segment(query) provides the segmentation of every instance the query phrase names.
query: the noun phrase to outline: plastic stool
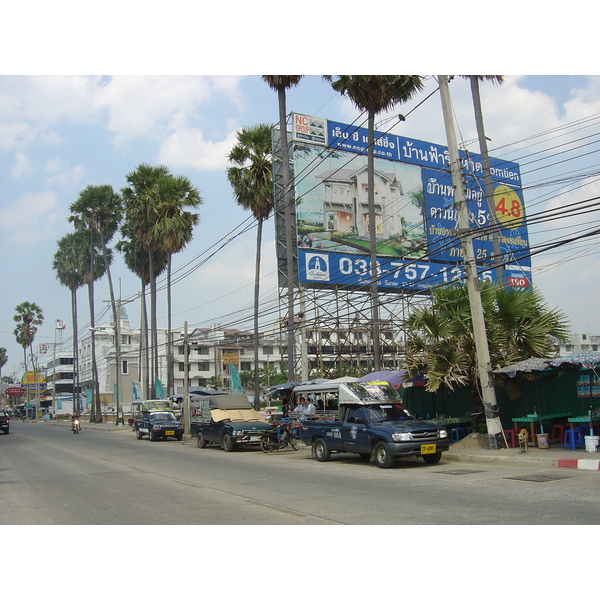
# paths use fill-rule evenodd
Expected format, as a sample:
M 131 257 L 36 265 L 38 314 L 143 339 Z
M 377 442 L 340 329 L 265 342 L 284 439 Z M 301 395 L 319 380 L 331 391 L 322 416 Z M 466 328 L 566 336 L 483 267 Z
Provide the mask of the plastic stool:
M 563 449 L 570 447 L 573 451 L 578 447 L 584 447 L 584 441 L 581 429 L 580 427 L 577 427 L 573 429 L 567 429 L 564 436 Z
M 508 446 L 509 447 L 513 448 L 517 447 L 517 433 L 516 429 L 510 429 L 504 431 L 506 438 Z
M 456 441 L 458 441 L 464 437 L 465 437 L 465 433 L 464 428 L 460 427 L 455 428 L 451 429 L 450 434 L 450 440 L 451 442 Z
M 564 424 L 554 424 L 551 439 L 554 441 L 563 442 L 564 438 L 565 431 L 568 425 Z

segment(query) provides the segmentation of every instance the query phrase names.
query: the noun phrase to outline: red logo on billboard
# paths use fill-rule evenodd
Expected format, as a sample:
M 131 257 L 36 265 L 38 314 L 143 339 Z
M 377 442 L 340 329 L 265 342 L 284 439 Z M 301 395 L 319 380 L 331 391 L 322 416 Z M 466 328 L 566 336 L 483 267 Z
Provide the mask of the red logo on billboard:
M 525 277 L 507 277 L 507 283 L 508 287 L 525 288 L 529 287 L 529 280 Z

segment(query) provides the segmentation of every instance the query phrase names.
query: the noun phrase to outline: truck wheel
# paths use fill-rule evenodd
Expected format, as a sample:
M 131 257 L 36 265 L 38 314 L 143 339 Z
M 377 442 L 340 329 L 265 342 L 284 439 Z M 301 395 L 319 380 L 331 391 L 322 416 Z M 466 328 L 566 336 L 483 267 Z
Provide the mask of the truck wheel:
M 181 434 L 177 434 L 176 436 L 176 440 L 178 441 L 182 441 L 183 435 Z
M 234 449 L 234 444 L 232 439 L 230 435 L 225 433 L 222 439 L 222 447 L 225 452 L 232 452 Z
M 325 440 L 323 438 L 319 438 L 313 443 L 314 448 L 314 452 L 315 456 L 318 461 L 323 462 L 328 461 L 331 455 L 331 453 L 327 447 Z
M 151 428 L 149 431 L 149 441 L 154 442 L 157 440 L 156 436 L 153 430 Z
M 376 465 L 380 468 L 388 468 L 393 464 L 393 460 L 389 452 L 389 448 L 385 442 L 378 442 L 375 447 L 374 454 L 375 452 L 375 461 Z
M 141 440 L 143 436 L 139 429 L 136 429 L 136 436 L 138 440 Z
M 197 437 L 197 446 L 202 449 L 205 448 L 206 448 L 207 444 L 206 440 L 204 438 L 203 434 L 200 432 L 198 432 Z
M 442 455 L 441 451 L 437 453 L 433 454 L 426 454 L 422 456 L 426 464 L 438 464 L 440 460 Z

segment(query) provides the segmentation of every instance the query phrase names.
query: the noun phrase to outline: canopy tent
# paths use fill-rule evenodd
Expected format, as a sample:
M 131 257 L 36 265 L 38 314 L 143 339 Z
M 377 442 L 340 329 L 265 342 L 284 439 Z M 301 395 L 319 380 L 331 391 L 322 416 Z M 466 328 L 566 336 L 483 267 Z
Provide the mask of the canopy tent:
M 493 370 L 492 373 L 497 374 L 504 374 L 509 377 L 513 378 L 520 372 L 547 371 L 551 370 L 550 361 L 553 359 L 533 357 L 498 369 Z
M 380 381 L 384 381 L 388 383 L 396 389 L 400 388 L 407 379 L 406 376 L 409 372 L 405 370 L 398 371 L 377 371 L 363 376 L 355 381 L 357 382 Z

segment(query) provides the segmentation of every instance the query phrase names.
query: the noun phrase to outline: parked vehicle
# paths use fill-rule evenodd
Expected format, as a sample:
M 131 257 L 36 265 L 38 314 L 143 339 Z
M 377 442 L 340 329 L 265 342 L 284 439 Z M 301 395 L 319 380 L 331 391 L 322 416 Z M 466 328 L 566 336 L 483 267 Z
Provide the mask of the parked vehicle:
M 197 437 L 197 444 L 199 448 L 205 448 L 208 444 L 220 445 L 224 451 L 230 452 L 241 446 L 260 446 L 261 433 L 272 430 L 272 425 L 268 423 L 263 415 L 254 409 L 248 398 L 242 395 L 226 395 L 216 395 L 196 400 L 200 405 L 200 418 L 191 422 L 190 427 L 191 435 Z
M 9 434 L 10 425 L 9 424 L 10 419 L 9 415 L 6 411 L 2 410 L 0 410 L 0 428 L 4 434 Z
M 166 409 L 151 409 L 149 404 L 143 402 L 141 408 L 133 423 L 133 428 L 136 434 L 137 439 L 142 439 L 146 434 L 151 442 L 160 439 L 166 439 L 170 437 L 174 437 L 179 441 L 183 440 L 184 426 L 175 416 L 172 410 Z
M 269 453 L 283 449 L 289 445 L 296 451 L 298 451 L 300 447 L 297 440 L 293 436 L 289 422 L 283 421 L 279 423 L 274 423 L 271 430 L 261 432 L 261 438 L 260 442 L 261 448 L 265 453 Z
M 444 427 L 418 420 L 406 409 L 394 388 L 386 382 L 355 382 L 339 384 L 339 419 L 327 421 L 306 420 L 301 423 L 301 438 L 304 443 L 311 445 L 316 459 L 322 462 L 329 460 L 331 453 L 352 452 L 372 460 L 379 468 L 389 468 L 397 457 L 421 456 L 427 464 L 437 464 L 441 458 L 443 451 L 449 450 L 449 440 L 447 432 Z

